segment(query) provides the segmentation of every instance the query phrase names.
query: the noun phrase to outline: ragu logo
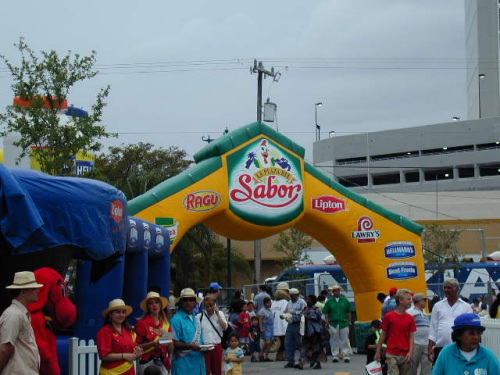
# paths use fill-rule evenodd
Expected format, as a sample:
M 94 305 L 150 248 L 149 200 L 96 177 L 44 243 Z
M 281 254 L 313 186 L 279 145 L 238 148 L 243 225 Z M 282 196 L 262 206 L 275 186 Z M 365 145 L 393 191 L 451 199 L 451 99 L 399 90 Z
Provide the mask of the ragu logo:
M 374 230 L 373 228 L 374 224 L 372 219 L 367 216 L 363 216 L 358 219 L 357 228 L 358 230 L 352 232 L 352 238 L 356 238 L 358 243 L 374 243 L 379 238 L 381 234 L 380 230 Z
M 331 214 L 343 211 L 347 211 L 347 205 L 345 200 L 334 196 L 328 195 L 324 195 L 319 197 L 312 197 L 312 209 L 320 211 L 329 214 Z
M 295 155 L 266 137 L 261 137 L 243 148 L 228 156 L 229 182 L 229 207 L 231 211 L 240 217 L 252 223 L 260 225 L 279 225 L 287 222 L 301 213 L 303 209 L 303 182 L 301 162 Z
M 110 214 L 113 220 L 117 223 L 121 222 L 123 218 L 124 213 L 124 209 L 123 204 L 120 200 L 116 200 L 111 203 L 110 208 Z
M 222 200 L 221 196 L 215 191 L 199 191 L 197 192 L 191 193 L 186 196 L 183 201 L 184 208 L 189 211 L 199 211 L 197 212 L 207 211 L 219 206 Z

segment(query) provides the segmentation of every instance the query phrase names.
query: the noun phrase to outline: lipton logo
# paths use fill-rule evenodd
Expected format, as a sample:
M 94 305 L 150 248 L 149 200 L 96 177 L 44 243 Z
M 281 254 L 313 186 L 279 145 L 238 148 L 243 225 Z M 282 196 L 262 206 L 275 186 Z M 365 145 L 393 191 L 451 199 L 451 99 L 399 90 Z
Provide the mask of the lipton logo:
M 346 201 L 340 198 L 334 196 L 328 195 L 324 195 L 319 197 L 312 197 L 312 209 L 320 211 L 326 213 L 331 214 L 342 211 L 347 211 Z
M 111 203 L 110 208 L 110 215 L 115 222 L 118 223 L 122 221 L 124 213 L 124 209 L 123 204 L 120 200 L 116 200 Z
M 373 220 L 367 216 L 363 216 L 358 219 L 357 228 L 358 230 L 352 232 L 352 238 L 357 239 L 358 243 L 374 243 L 379 238 L 381 234 L 380 230 L 373 230 L 374 225 Z
M 222 200 L 221 196 L 217 192 L 211 191 L 199 191 L 197 192 L 191 193 L 186 196 L 183 201 L 184 208 L 189 211 L 199 211 L 197 212 L 207 211 L 213 209 L 219 205 Z

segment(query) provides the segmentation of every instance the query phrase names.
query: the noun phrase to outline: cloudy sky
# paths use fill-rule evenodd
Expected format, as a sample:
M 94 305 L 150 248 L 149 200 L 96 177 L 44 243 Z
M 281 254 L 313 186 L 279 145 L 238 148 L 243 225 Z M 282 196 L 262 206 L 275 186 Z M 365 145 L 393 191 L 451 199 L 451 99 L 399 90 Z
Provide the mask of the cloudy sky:
M 279 131 L 305 147 L 310 161 L 315 137 L 314 120 L 314 102 L 323 102 L 324 106 L 318 109 L 318 119 L 325 138 L 329 131 L 344 134 L 445 122 L 456 116 L 466 119 L 464 15 L 463 0 L 256 0 L 249 2 L 230 0 L 159 1 L 101 0 L 44 2 L 25 0 L 22 6 L 13 1 L 3 3 L 0 18 L 0 53 L 14 61 L 19 57 L 13 45 L 22 35 L 34 50 L 75 51 L 83 55 L 97 51 L 100 75 L 91 81 L 79 85 L 71 92 L 70 103 L 89 109 L 99 88 L 109 84 L 112 88 L 105 114 L 105 123 L 109 130 L 120 134 L 118 139 L 106 141 L 109 146 L 142 141 L 165 147 L 176 146 L 187 151 L 191 156 L 206 144 L 201 137 L 217 138 L 227 126 L 231 130 L 256 120 L 257 76 L 249 73 L 254 59 L 262 61 L 267 69 L 273 67 L 282 74 L 279 82 L 264 81 L 264 100 L 268 97 L 279 106 L 277 114 Z M 0 109 L 12 102 L 11 81 L 4 65 L 0 65 Z

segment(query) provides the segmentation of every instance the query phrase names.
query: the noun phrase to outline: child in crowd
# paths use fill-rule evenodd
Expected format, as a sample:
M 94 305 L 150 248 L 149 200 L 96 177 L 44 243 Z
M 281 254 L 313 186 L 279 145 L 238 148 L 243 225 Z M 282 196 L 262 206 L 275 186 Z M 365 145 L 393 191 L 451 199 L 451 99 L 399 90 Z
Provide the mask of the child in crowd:
M 250 347 L 249 351 L 251 356 L 251 362 L 257 362 L 259 358 L 261 350 L 260 343 L 261 332 L 260 331 L 259 319 L 256 315 L 251 318 L 250 335 Z
M 237 333 L 231 333 L 228 337 L 228 347 L 225 351 L 224 356 L 225 363 L 224 367 L 224 371 L 226 375 L 242 375 L 242 364 L 244 361 L 244 354 L 243 350 L 239 346 L 239 342 Z
M 244 303 L 241 307 L 241 312 L 238 319 L 238 331 L 239 341 L 244 351 L 248 351 L 248 347 L 250 342 L 249 336 L 250 326 L 250 316 L 247 311 L 247 303 Z
M 251 318 L 257 316 L 257 314 L 254 309 L 255 309 L 255 306 L 253 302 L 252 301 L 248 301 L 247 304 L 247 311 Z
M 264 342 L 260 358 L 260 362 L 271 362 L 272 360 L 268 357 L 269 353 L 274 337 L 274 315 L 271 309 L 272 301 L 268 296 L 263 299 L 263 306 L 258 313 L 259 323 L 262 338 Z
M 365 347 L 367 354 L 366 364 L 373 362 L 377 347 L 380 337 L 380 320 L 376 319 L 371 322 L 370 329 L 371 333 L 367 337 L 365 341 Z M 383 375 L 387 375 L 387 367 L 385 363 L 385 354 L 382 354 L 381 360 Z M 384 343 L 383 347 L 385 350 L 386 346 Z

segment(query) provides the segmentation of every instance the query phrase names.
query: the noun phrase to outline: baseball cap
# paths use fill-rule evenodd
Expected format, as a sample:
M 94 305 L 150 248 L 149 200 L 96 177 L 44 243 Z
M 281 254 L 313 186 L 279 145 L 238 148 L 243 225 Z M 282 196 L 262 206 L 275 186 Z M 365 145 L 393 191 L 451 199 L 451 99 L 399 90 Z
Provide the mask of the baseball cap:
M 222 289 L 222 286 L 216 282 L 212 282 L 211 284 L 210 282 L 209 288 L 216 289 Z
M 485 329 L 486 328 L 481 325 L 481 320 L 479 316 L 475 314 L 470 313 L 466 313 L 458 316 L 454 321 L 454 326 L 451 328 L 455 331 L 456 330 L 470 328 L 475 328 L 484 331 Z
M 413 297 L 414 302 L 418 302 L 423 299 L 425 299 L 429 300 L 430 298 L 425 295 L 426 294 L 420 293 L 416 293 Z
M 389 294 L 391 295 L 396 293 L 398 289 L 394 287 L 389 290 Z

